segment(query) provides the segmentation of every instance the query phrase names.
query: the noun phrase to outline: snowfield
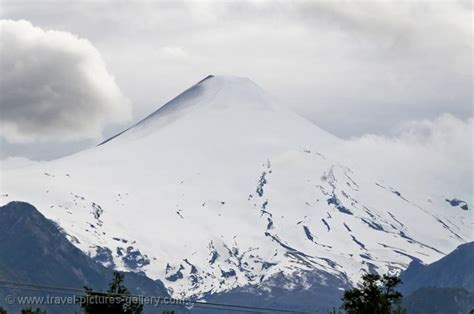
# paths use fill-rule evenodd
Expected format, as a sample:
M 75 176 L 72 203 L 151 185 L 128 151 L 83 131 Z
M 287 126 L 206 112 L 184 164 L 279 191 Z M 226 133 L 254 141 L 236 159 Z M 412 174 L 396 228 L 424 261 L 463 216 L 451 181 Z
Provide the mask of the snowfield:
M 199 297 L 211 292 L 220 292 L 247 285 L 252 285 L 281 274 L 289 278 L 309 272 L 329 273 L 349 282 L 356 282 L 364 271 L 397 272 L 405 268 L 413 258 L 427 263 L 435 261 L 463 243 L 474 240 L 471 200 L 456 200 L 454 195 L 444 195 L 442 191 L 427 191 L 425 195 L 411 195 L 410 187 L 394 186 L 380 178 L 370 177 L 349 164 L 356 164 L 349 152 L 344 150 L 340 140 L 284 107 L 276 104 L 256 84 L 245 78 L 209 76 L 127 130 L 98 146 L 58 160 L 2 171 L 0 199 L 3 205 L 14 200 L 28 201 L 60 226 L 72 243 L 104 265 L 124 270 L 142 271 L 152 278 L 162 280 L 175 297 Z M 292 289 L 292 281 L 288 280 L 287 289 Z

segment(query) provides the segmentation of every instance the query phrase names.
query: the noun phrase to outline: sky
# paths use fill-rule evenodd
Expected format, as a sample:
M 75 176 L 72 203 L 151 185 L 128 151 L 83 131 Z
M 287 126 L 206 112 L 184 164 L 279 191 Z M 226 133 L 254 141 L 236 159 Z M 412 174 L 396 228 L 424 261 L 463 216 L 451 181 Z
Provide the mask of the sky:
M 349 145 L 363 154 L 383 155 L 395 164 L 405 162 L 407 157 L 420 159 L 429 152 L 439 156 L 435 167 L 455 167 L 460 174 L 472 174 L 473 136 L 473 62 L 472 1 L 466 1 L 150 1 L 77 1 L 55 0 L 41 1 L 1 0 L 1 73 L 0 158 L 7 160 L 23 158 L 37 160 L 54 159 L 94 145 L 150 113 L 191 85 L 210 74 L 223 74 L 249 77 L 274 97 L 320 127 L 346 140 Z

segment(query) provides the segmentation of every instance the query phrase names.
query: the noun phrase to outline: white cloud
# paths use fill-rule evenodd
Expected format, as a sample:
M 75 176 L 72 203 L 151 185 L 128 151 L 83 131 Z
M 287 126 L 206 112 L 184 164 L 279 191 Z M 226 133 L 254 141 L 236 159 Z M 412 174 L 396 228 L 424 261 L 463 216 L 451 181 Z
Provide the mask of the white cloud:
M 108 72 L 99 53 L 90 42 L 66 32 L 54 31 L 45 31 L 25 21 L 0 20 L 1 46 L 1 77 L 0 121 L 1 123 L 0 134 L 9 142 L 60 141 L 100 137 L 106 124 L 123 122 L 131 118 L 131 108 L 128 100 L 121 92 L 114 79 Z
M 189 57 L 188 53 L 182 48 L 181 47 L 169 46 L 164 46 L 160 51 L 160 56 L 171 59 L 188 59 Z
M 459 197 L 474 202 L 473 184 L 474 172 L 473 150 L 474 118 L 462 120 L 451 115 L 445 114 L 433 120 L 414 121 L 403 124 L 390 136 L 367 135 L 346 141 L 349 154 L 355 157 L 362 169 L 386 180 L 395 186 L 412 188 L 415 193 L 418 188 L 422 191 L 429 191 L 452 197 Z

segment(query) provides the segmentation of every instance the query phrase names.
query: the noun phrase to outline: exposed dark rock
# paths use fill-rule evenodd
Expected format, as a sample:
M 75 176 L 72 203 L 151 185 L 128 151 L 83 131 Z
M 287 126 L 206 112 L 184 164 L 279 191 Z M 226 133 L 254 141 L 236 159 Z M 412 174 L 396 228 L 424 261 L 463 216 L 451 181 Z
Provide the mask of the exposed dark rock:
M 221 270 L 222 276 L 222 277 L 227 278 L 236 276 L 236 274 L 235 270 L 231 269 L 227 271 Z
M 303 228 L 307 238 L 311 241 L 314 241 L 314 238 L 312 234 L 307 226 L 303 226 Z
M 180 263 L 180 265 L 179 269 L 175 272 L 169 275 L 168 274 L 169 271 L 171 271 L 171 268 L 169 264 L 168 263 L 166 271 L 166 275 L 165 279 L 173 282 L 178 280 L 184 278 L 183 272 L 181 271 L 185 269 Z
M 264 171 L 261 175 L 257 186 L 256 193 L 261 197 L 263 196 L 264 192 L 263 188 L 267 182 L 266 177 L 267 173 Z
M 328 232 L 329 232 L 331 228 L 330 227 L 326 220 L 325 219 L 321 219 L 323 223 L 324 223 L 326 227 Z
M 446 203 L 447 201 L 451 206 L 455 207 L 459 207 L 464 210 L 469 210 L 469 206 L 468 206 L 467 202 L 464 201 L 456 198 L 452 198 L 454 199 L 446 199 Z
M 116 267 L 113 259 L 112 252 L 109 248 L 98 246 L 100 247 L 96 247 L 96 254 L 93 258 L 94 261 L 106 267 L 112 268 Z
M 150 261 L 147 255 L 142 255 L 142 253 L 137 249 L 132 246 L 128 246 L 126 249 L 125 254 L 122 258 L 123 261 L 128 268 L 134 270 L 138 270 L 144 266 L 149 265 Z

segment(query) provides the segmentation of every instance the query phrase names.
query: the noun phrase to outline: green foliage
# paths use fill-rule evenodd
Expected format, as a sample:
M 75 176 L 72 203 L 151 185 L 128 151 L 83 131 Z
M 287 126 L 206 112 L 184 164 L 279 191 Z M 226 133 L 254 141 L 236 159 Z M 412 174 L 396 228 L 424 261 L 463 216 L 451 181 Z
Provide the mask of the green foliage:
M 81 299 L 81 306 L 86 314 L 141 314 L 143 311 L 143 304 L 140 304 L 139 300 L 131 296 L 128 290 L 124 285 L 124 274 L 116 271 L 113 274 L 113 279 L 110 284 L 107 292 L 95 292 L 91 289 L 85 286 L 86 296 Z
M 4 308 L 0 306 L 0 314 L 7 314 L 7 312 Z
M 341 308 L 350 314 L 401 314 L 406 312 L 400 306 L 402 298 L 402 294 L 395 289 L 397 285 L 401 282 L 399 278 L 395 276 L 372 274 L 366 274 L 362 276 L 362 282 L 359 287 L 348 290 L 345 291 L 342 300 L 343 302 Z
M 37 308 L 33 310 L 30 306 L 29 308 L 25 308 L 21 310 L 21 314 L 46 314 L 46 311 L 41 309 Z M 1 310 L 0 313 L 2 313 Z M 5 312 L 6 314 L 6 311 Z

